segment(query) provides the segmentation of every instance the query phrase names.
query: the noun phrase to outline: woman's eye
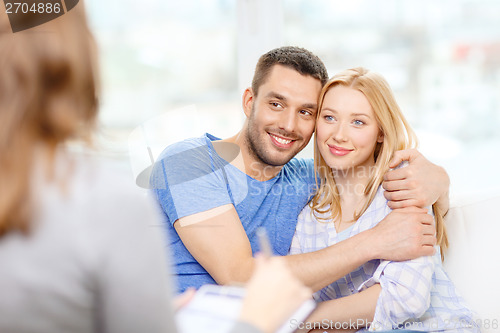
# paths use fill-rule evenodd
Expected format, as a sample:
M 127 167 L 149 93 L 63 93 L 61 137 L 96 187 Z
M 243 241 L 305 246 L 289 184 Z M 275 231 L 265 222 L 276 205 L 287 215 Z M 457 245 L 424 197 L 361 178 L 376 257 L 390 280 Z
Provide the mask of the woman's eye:
M 354 125 L 359 126 L 361 126 L 365 124 L 363 121 L 359 120 L 355 120 L 353 121 Z
M 329 122 L 334 121 L 335 119 L 334 117 L 327 115 L 328 116 L 324 116 L 324 119 Z

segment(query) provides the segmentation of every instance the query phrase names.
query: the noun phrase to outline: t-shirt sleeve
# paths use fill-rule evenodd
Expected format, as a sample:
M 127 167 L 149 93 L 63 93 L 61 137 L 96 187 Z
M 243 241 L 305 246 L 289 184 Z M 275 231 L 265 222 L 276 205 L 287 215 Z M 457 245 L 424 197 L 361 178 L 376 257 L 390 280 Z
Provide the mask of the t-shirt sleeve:
M 298 177 L 302 180 L 307 188 L 308 193 L 309 197 L 308 201 L 312 199 L 317 190 L 316 179 L 316 175 L 314 167 L 314 161 L 311 159 L 296 158 L 289 163 L 293 163 L 298 173 Z
M 153 192 L 162 209 L 167 216 L 171 224 L 180 218 L 215 208 L 232 202 L 228 189 L 228 185 L 225 168 L 228 164 L 213 153 L 209 146 L 205 144 L 188 142 L 181 142 L 166 149 L 155 164 L 153 168 L 150 183 Z

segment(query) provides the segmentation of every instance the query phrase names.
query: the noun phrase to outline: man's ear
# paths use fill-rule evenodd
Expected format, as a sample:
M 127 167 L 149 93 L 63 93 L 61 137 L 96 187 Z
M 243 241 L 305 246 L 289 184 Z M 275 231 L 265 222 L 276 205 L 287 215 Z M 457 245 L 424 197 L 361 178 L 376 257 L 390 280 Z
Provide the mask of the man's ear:
M 250 88 L 245 89 L 244 94 L 243 92 L 242 102 L 243 110 L 247 118 L 249 118 L 252 111 L 252 106 L 254 102 L 254 94 L 252 88 L 248 87 Z

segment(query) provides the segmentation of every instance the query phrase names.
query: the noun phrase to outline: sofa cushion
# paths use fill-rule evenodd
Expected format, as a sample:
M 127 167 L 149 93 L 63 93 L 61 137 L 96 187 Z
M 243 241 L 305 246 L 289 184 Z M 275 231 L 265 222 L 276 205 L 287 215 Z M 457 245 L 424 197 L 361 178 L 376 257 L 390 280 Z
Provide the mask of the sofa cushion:
M 500 332 L 500 261 L 498 257 L 500 253 L 500 220 L 497 209 L 500 208 L 500 195 L 482 199 L 473 199 L 472 195 L 455 198 L 445 219 L 447 228 L 450 245 L 445 257 L 444 266 L 459 291 L 471 307 L 478 315 L 481 322 L 480 328 L 484 332 Z

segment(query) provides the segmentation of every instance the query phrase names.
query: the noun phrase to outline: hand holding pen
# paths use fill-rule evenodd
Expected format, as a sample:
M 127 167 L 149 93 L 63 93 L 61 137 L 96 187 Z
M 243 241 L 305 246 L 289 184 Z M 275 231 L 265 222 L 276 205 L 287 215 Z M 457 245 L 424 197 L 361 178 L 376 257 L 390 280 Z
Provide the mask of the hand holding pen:
M 254 272 L 246 287 L 247 291 L 244 301 L 240 320 L 244 321 L 251 322 L 264 332 L 275 332 L 290 316 L 297 308 L 307 300 L 311 298 L 312 293 L 311 289 L 304 286 L 291 272 L 283 258 L 279 256 L 273 256 L 272 252 L 272 248 L 264 228 L 257 230 L 257 235 L 259 239 L 260 253 L 255 259 L 256 263 Z M 259 323 L 257 323 L 251 318 L 260 318 Z

